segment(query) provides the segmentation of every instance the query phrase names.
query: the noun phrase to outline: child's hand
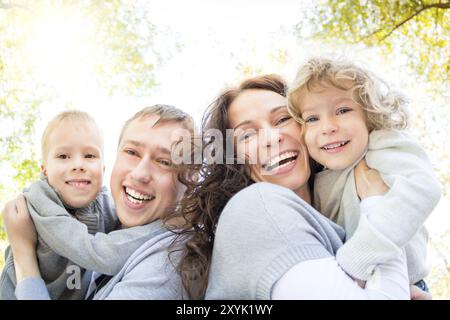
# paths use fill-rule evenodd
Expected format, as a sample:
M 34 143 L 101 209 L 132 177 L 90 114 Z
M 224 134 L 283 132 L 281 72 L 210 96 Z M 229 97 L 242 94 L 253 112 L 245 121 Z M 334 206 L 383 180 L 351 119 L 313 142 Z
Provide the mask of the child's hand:
M 14 257 L 14 263 L 17 283 L 28 277 L 40 277 L 36 253 L 37 233 L 33 222 L 28 211 L 25 198 L 20 196 L 14 200 L 7 203 L 4 208 L 2 213 L 5 227 Z
M 7 235 L 13 251 L 17 249 L 31 248 L 35 249 L 37 241 L 37 233 L 33 222 L 28 211 L 25 198 L 23 196 L 19 196 L 14 200 L 7 203 L 3 210 L 3 217 Z
M 369 168 L 364 158 L 359 163 L 355 168 L 355 180 L 357 192 L 361 200 L 371 196 L 384 195 L 389 191 L 389 187 L 385 184 L 377 170 Z

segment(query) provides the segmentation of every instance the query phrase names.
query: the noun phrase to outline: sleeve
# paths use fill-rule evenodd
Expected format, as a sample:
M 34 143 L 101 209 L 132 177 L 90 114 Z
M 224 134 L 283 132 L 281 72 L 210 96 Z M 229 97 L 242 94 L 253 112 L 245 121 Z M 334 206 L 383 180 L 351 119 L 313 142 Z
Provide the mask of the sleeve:
M 114 275 L 122 268 L 126 261 L 136 249 L 148 240 L 150 235 L 147 226 L 140 226 L 114 231 L 107 234 L 103 233 L 89 234 L 87 226 L 72 218 L 67 216 L 43 217 L 30 212 L 35 223 L 38 233 L 48 246 L 58 254 L 69 259 L 83 268 L 105 274 L 110 275 Z
M 89 234 L 87 226 L 75 219 L 66 211 L 57 195 L 46 181 L 42 180 L 32 184 L 24 194 L 27 200 L 28 208 L 39 235 L 46 244 L 59 255 L 68 259 L 86 269 L 109 275 L 116 274 L 122 267 L 133 252 L 148 240 L 151 235 L 147 225 L 114 231 L 107 234 L 103 233 Z
M 399 256 L 384 264 L 378 265 L 366 283 L 365 288 L 361 288 L 337 263 L 335 257 L 312 260 L 297 264 L 281 277 L 274 286 L 272 293 L 272 299 L 277 300 L 283 299 L 288 300 L 292 299 L 307 300 L 409 300 L 410 297 L 405 254 Z
M 181 280 L 168 257 L 168 253 L 163 246 L 159 249 L 147 254 L 147 257 L 139 261 L 134 261 L 127 266 L 124 276 L 116 279 L 111 279 L 112 283 L 106 285 L 113 288 L 104 291 L 100 290 L 94 297 L 95 300 L 101 299 L 110 300 L 170 300 L 182 298 L 181 287 L 182 289 Z
M 423 225 L 425 221 L 440 200 L 441 194 L 439 182 L 425 152 L 412 137 L 405 133 L 394 130 L 379 130 L 371 133 L 368 152 L 366 158 L 368 166 L 379 171 L 384 181 L 390 188 L 389 192 L 377 201 L 364 208 L 365 215 L 361 214 L 359 224 L 353 235 L 339 250 L 337 254 L 338 263 L 352 276 L 359 279 L 366 280 L 375 266 L 397 256 Z
M 45 283 L 42 278 L 26 278 L 18 283 L 15 292 L 18 300 L 51 300 Z
M 270 294 L 273 284 L 288 270 L 294 265 L 303 261 L 333 256 L 337 245 L 343 244 L 338 234 L 332 227 L 332 222 L 318 213 L 292 191 L 283 187 L 266 183 L 257 183 L 241 191 L 230 200 L 222 213 L 218 224 L 214 246 L 213 263 L 215 281 L 212 287 L 207 289 L 212 293 L 209 298 L 216 299 L 214 295 L 223 296 L 221 287 L 225 284 L 229 284 L 234 287 L 231 297 L 239 292 L 238 298 L 263 299 L 270 299 Z M 242 293 L 244 289 L 247 293 Z

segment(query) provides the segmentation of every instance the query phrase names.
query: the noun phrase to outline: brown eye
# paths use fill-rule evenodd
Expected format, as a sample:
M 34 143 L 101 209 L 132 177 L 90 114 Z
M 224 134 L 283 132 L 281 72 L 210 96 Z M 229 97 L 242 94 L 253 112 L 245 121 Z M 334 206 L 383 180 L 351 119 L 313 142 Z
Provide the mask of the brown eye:
M 336 113 L 337 115 L 346 113 L 352 111 L 352 109 L 348 107 L 342 107 L 344 108 L 339 108 Z
M 276 123 L 276 125 L 278 125 L 287 121 L 291 119 L 293 117 L 289 116 L 284 116 L 280 118 Z
M 134 150 L 130 149 L 125 149 L 123 152 L 131 156 L 137 156 L 137 154 Z
M 157 161 L 159 162 L 159 163 L 165 166 L 171 166 L 171 161 L 165 159 L 161 159 Z

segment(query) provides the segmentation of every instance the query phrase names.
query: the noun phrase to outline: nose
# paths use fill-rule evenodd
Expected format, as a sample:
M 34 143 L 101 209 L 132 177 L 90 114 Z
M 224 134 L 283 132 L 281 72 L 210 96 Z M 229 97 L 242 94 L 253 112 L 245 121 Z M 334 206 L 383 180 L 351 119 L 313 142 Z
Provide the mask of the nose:
M 276 128 L 271 128 L 273 129 L 266 129 L 262 130 L 262 134 L 261 135 L 264 143 L 262 144 L 264 145 L 268 148 L 278 148 L 282 140 L 282 135 L 280 129 Z
M 321 120 L 322 125 L 321 128 L 322 134 L 327 135 L 333 134 L 337 132 L 338 130 L 338 126 L 336 120 L 332 117 L 326 117 L 322 119 Z
M 74 157 L 72 162 L 73 168 L 72 166 L 72 171 L 85 171 L 85 167 L 84 158 L 82 157 Z
M 142 158 L 139 162 L 137 166 L 131 171 L 131 178 L 136 181 L 143 184 L 147 184 L 151 181 L 152 173 L 151 163 L 148 159 L 144 158 Z

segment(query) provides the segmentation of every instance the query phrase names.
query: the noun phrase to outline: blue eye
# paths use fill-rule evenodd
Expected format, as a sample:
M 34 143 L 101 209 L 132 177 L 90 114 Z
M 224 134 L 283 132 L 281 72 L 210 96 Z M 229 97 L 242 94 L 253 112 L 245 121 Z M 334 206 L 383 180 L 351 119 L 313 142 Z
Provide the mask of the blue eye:
M 308 116 L 305 120 L 306 123 L 310 123 L 318 121 L 320 119 L 316 116 L 310 116 L 309 118 Z

